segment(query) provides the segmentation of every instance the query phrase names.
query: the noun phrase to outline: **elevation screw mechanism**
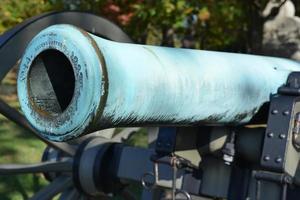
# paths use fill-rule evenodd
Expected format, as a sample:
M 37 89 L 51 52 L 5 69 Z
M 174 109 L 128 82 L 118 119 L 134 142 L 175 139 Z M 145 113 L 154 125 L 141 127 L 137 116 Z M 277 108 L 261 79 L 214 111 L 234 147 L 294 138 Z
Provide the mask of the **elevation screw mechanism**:
M 234 161 L 235 149 L 235 139 L 236 135 L 235 131 L 232 131 L 230 135 L 229 134 L 229 139 L 224 146 L 222 150 L 223 155 L 223 159 L 226 165 L 232 165 L 230 164 Z

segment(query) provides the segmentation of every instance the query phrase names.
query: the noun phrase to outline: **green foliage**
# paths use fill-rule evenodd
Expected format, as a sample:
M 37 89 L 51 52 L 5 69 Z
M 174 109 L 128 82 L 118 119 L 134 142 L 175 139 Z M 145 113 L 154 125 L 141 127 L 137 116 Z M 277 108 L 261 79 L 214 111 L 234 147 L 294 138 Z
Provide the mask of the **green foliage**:
M 174 32 L 175 40 L 182 40 L 185 36 L 190 34 L 196 42 L 196 46 L 207 49 L 223 49 L 240 41 L 245 34 L 246 29 L 245 28 L 246 17 L 243 11 L 243 2 L 236 0 L 218 1 L 220 0 L 193 0 L 189 1 L 183 0 L 167 0 L 163 1 L 145 1 L 143 4 L 139 3 L 134 5 L 135 10 L 135 14 L 132 21 L 133 21 L 132 26 L 126 30 L 136 37 L 140 34 L 133 26 L 139 23 L 139 31 L 144 30 L 151 33 L 154 29 L 163 32 L 165 28 L 172 29 Z
M 193 44 L 191 47 L 205 49 L 235 51 L 241 51 L 246 52 L 251 40 L 251 28 L 260 25 L 254 23 L 257 18 L 253 18 L 253 14 L 256 15 L 263 9 L 268 0 L 262 0 L 258 1 L 248 0 L 243 1 L 237 0 L 165 0 L 161 1 L 151 0 L 49 0 L 2 0 L 0 10 L 0 33 L 29 17 L 47 11 L 64 9 L 69 10 L 78 10 L 92 12 L 98 14 L 107 18 L 121 26 L 135 42 L 153 44 L 175 46 L 181 47 L 184 39 L 189 38 Z M 299 3 L 296 4 L 299 13 Z
M 47 11 L 59 9 L 60 8 L 60 4 L 45 0 L 3 0 L 1 1 L 0 12 L 0 33 L 2 33 L 9 28 L 10 28 L 26 19 L 30 17 Z
M 240 42 L 245 41 L 245 39 L 247 28 L 245 10 L 243 10 L 243 1 L 231 0 L 225 1 L 221 1 L 216 0 L 212 1 L 206 1 L 210 2 L 205 5 L 205 7 L 208 11 L 207 12 L 211 13 L 209 19 L 205 22 L 204 26 L 198 26 L 198 33 L 202 33 L 202 35 L 205 35 L 205 44 L 202 48 L 209 49 L 218 49 L 216 50 L 227 48 Z M 201 9 L 198 16 L 201 14 Z
M 227 49 L 237 44 L 245 43 L 247 34 L 247 20 L 245 2 L 237 0 L 228 0 L 224 1 L 216 0 L 166 0 L 162 1 L 148 0 L 87 0 L 83 1 L 77 0 L 64 0 L 65 8 L 72 9 L 90 11 L 101 15 L 113 21 L 124 28 L 129 35 L 137 42 L 141 43 L 160 44 L 167 43 L 162 40 L 174 40 L 175 46 L 180 46 L 183 39 L 188 36 L 192 36 L 196 47 L 208 49 Z

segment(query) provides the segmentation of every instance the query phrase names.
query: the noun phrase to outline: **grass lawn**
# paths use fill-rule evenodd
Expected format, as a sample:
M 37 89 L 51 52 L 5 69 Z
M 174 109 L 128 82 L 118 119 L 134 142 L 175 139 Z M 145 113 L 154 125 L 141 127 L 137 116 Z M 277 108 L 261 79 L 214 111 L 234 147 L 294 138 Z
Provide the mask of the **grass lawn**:
M 45 144 L 37 139 L 28 132 L 27 132 L 11 122 L 5 119 L 1 118 L 0 121 L 0 143 L 1 141 L 0 150 L 0 163 L 30 163 L 39 162 L 44 148 L 45 148 Z M 47 183 L 41 174 L 25 174 L 27 175 L 9 176 L 0 176 L 0 200 L 15 200 L 28 199 L 33 193 L 37 191 Z

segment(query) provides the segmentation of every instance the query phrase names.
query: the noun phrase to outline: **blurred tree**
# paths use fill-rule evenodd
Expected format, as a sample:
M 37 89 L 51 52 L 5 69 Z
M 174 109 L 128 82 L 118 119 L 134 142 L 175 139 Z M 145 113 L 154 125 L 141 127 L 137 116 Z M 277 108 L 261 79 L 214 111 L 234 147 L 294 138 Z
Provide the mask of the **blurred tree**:
M 246 14 L 243 9 L 244 4 L 243 1 L 235 0 L 220 1 L 218 0 L 166 0 L 162 1 L 148 0 L 88 0 L 84 1 L 76 0 L 64 0 L 65 9 L 86 10 L 99 14 L 108 18 L 122 26 L 133 39 L 139 43 L 145 43 L 158 44 L 166 46 L 174 46 L 193 47 L 209 49 L 236 49 L 231 46 L 237 46 L 238 50 L 245 49 L 242 45 L 245 40 L 246 23 L 247 21 Z
M 243 1 L 237 0 L 168 0 L 161 1 L 151 0 L 49 0 L 2 0 L 2 5 L 0 8 L 0 33 L 16 24 L 29 17 L 46 11 L 62 9 L 69 10 L 78 10 L 91 12 L 106 17 L 119 25 L 138 43 L 144 43 L 168 46 L 175 46 L 180 47 L 230 51 L 234 52 L 261 53 L 263 25 L 267 17 L 263 17 L 262 13 L 266 5 L 271 0 L 247 0 Z M 294 0 L 298 13 L 300 9 L 300 3 Z
M 1 33 L 26 19 L 30 17 L 47 11 L 60 9 L 62 8 L 61 3 L 62 2 L 57 2 L 45 0 L 3 0 L 1 1 L 0 12 L 0 33 Z

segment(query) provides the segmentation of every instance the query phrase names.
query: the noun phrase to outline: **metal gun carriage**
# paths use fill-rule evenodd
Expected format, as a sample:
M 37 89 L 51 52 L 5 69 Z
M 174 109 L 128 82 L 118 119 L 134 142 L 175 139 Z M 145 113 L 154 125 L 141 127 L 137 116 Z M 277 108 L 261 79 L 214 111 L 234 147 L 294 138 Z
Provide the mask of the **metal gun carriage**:
M 297 195 L 299 182 L 298 178 L 300 110 L 299 104 L 300 84 L 300 63 L 287 59 L 241 54 L 170 48 L 114 42 L 94 35 L 74 26 L 66 25 L 56 25 L 47 28 L 35 36 L 28 46 L 21 60 L 18 79 L 18 92 L 21 108 L 30 125 L 26 125 L 51 144 L 69 144 L 65 141 L 72 140 L 66 154 L 52 153 L 60 151 L 49 148 L 45 151 L 44 160 L 47 164 L 54 160 L 63 160 L 47 170 L 35 169 L 45 173 L 52 181 L 51 185 L 66 185 L 90 198 L 123 192 L 126 185 L 125 181 L 130 180 L 141 182 L 145 189 L 156 191 L 160 188 L 171 188 L 171 199 L 196 199 L 201 196 L 209 198 L 246 199 L 294 199 L 293 192 Z M 97 130 L 119 127 L 154 127 L 160 128 L 150 128 L 149 136 L 152 140 L 152 148 L 145 149 L 128 146 L 113 138 L 105 138 L 102 132 L 94 134 Z M 19 173 L 22 169 L 0 166 L 0 173 Z M 76 199 L 71 192 L 64 192 L 61 199 Z M 147 196 L 146 192 L 143 198 L 161 199 L 153 194 Z M 46 193 L 42 191 L 32 199 L 39 199 Z M 50 173 L 61 171 L 62 175 Z M 47 199 L 53 198 L 50 194 Z

